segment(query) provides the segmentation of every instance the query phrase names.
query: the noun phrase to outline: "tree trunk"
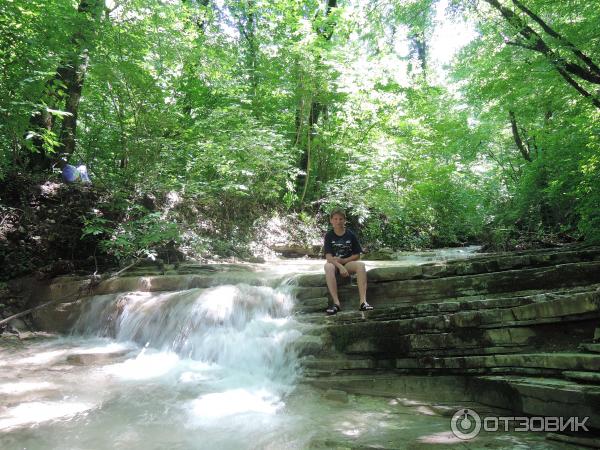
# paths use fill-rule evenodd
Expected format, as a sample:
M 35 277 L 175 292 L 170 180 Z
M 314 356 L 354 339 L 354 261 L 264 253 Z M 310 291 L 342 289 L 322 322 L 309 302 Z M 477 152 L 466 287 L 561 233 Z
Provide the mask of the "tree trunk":
M 255 9 L 255 0 L 247 0 L 246 8 L 241 11 L 238 20 L 238 28 L 241 35 L 246 41 L 245 56 L 245 64 L 249 77 L 249 88 L 248 92 L 253 108 L 253 112 L 258 115 L 258 107 L 257 103 L 258 97 L 258 87 L 259 83 L 258 78 L 258 43 L 256 37 L 256 31 L 257 23 Z
M 526 148 L 520 135 L 518 128 L 514 111 L 510 110 L 509 115 L 513 137 L 515 141 L 517 147 L 520 152 L 525 160 L 529 162 L 532 162 L 531 154 L 528 148 Z
M 413 47 L 422 70 L 423 78 L 426 78 L 427 68 L 427 46 L 426 37 L 422 31 L 417 33 L 411 34 L 409 36 L 410 41 Z
M 63 65 L 57 69 L 55 76 L 46 82 L 41 102 L 47 106 L 33 113 L 30 119 L 30 126 L 34 133 L 32 142 L 34 153 L 31 154 L 29 160 L 29 168 L 33 171 L 45 171 L 51 168 L 53 160 L 50 154 L 47 153 L 44 143 L 44 135 L 53 131 L 56 116 L 49 112 L 48 108 L 56 109 L 60 107 L 61 103 L 64 98 L 64 91 L 61 83 L 67 72 L 67 67 Z
M 63 80 L 67 88 L 67 92 L 65 110 L 68 114 L 63 119 L 60 140 L 61 143 L 60 148 L 61 153 L 65 156 L 71 155 L 75 150 L 76 140 L 76 133 L 78 110 L 85 77 L 87 71 L 89 56 L 86 50 L 80 57 L 81 59 L 78 67 L 70 67 L 66 77 Z
M 194 87 L 194 83 L 198 82 L 199 78 L 199 73 L 200 62 L 195 58 L 185 58 L 183 65 L 181 82 L 183 86 L 180 90 L 182 94 L 181 104 L 181 108 L 186 117 L 190 118 L 197 101 L 191 93 L 195 91 Z M 199 33 L 199 37 L 196 41 L 196 46 L 201 49 L 204 44 L 204 40 L 207 21 L 205 13 L 208 9 L 210 5 L 210 0 L 183 0 L 183 4 L 189 4 L 191 9 L 190 12 L 190 19 L 194 22 Z
M 310 180 L 311 148 L 317 135 L 316 126 L 320 116 L 326 117 L 327 113 L 327 105 L 320 102 L 312 98 L 309 111 L 307 141 L 300 159 L 300 169 L 304 171 L 304 175 L 298 176 L 298 185 L 302 190 L 300 201 L 301 205 L 304 201 Z M 319 34 L 327 41 L 331 39 L 334 27 L 333 25 L 319 30 Z M 326 17 L 330 15 L 333 9 L 337 7 L 337 0 L 327 0 Z M 296 120 L 296 124 L 302 124 L 302 120 Z M 297 135 L 301 136 L 301 130 L 297 130 Z
M 80 25 L 80 29 L 71 38 L 72 49 L 71 56 L 58 68 L 55 76 L 46 83 L 44 93 L 42 98 L 47 107 L 33 114 L 30 120 L 30 125 L 39 134 L 32 140 L 36 153 L 30 158 L 30 166 L 32 170 L 45 170 L 50 168 L 55 158 L 45 148 L 43 139 L 40 134 L 52 131 L 55 125 L 55 116 L 48 112 L 48 108 L 61 109 L 66 113 L 63 119 L 58 152 L 68 156 L 75 150 L 77 119 L 78 109 L 89 60 L 89 49 L 93 41 L 93 35 L 101 18 L 104 7 L 104 0 L 81 0 L 78 7 L 78 13 L 82 14 L 85 18 Z

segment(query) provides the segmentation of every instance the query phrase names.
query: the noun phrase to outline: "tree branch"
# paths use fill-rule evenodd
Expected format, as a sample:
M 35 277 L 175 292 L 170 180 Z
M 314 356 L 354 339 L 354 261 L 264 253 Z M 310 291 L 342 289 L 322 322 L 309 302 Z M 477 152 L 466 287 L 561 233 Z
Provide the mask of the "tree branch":
M 572 86 L 583 96 L 590 99 L 595 106 L 600 109 L 600 100 L 596 97 L 591 94 L 571 77 L 568 72 L 561 67 L 557 65 L 555 65 L 558 71 L 565 80 Z
M 509 113 L 509 117 L 513 136 L 518 149 L 526 161 L 533 162 L 529 150 L 525 146 L 521 138 L 518 128 L 514 111 L 510 110 Z
M 585 80 L 595 84 L 600 84 L 600 74 L 595 74 L 577 64 L 571 63 L 565 63 L 564 68 L 569 72 Z
M 512 0 L 513 3 L 530 17 L 537 23 L 538 23 L 545 32 L 559 41 L 567 48 L 571 51 L 589 67 L 591 71 L 595 72 L 596 76 L 600 78 L 600 68 L 586 55 L 580 50 L 576 46 L 553 29 L 538 16 L 529 9 L 518 0 Z
M 600 100 L 591 94 L 571 77 L 569 68 L 577 70 L 576 68 L 586 71 L 590 75 L 594 75 L 577 65 L 572 66 L 549 47 L 538 33 L 524 22 L 523 20 L 512 11 L 504 6 L 497 0 L 483 0 L 498 10 L 508 23 L 517 29 L 519 34 L 532 43 L 533 48 L 530 49 L 544 54 L 565 80 L 572 86 L 582 95 L 591 100 L 594 105 L 600 109 Z M 570 72 L 579 77 L 579 73 Z M 590 81 L 589 75 L 585 80 Z M 594 76 L 590 77 L 595 80 Z M 596 83 L 596 81 L 591 82 Z
M 530 46 L 524 43 L 516 41 L 509 41 L 505 40 L 505 44 L 519 47 L 534 51 L 539 51 L 536 47 Z

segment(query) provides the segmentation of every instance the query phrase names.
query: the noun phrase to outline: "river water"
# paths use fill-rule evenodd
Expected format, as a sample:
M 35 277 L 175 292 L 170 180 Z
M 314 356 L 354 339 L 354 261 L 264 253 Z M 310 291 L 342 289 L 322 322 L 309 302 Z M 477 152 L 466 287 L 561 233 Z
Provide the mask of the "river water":
M 293 273 L 322 271 L 322 262 L 302 261 L 277 261 L 260 270 L 241 272 L 212 288 L 165 292 L 134 292 L 97 296 L 87 305 L 70 336 L 40 336 L 32 340 L 0 340 L 0 449 L 274 449 L 335 448 L 450 448 L 460 445 L 475 448 L 557 448 L 539 436 L 507 434 L 488 436 L 466 444 L 451 435 L 448 416 L 438 413 L 433 402 L 404 398 L 384 398 L 352 395 L 335 399 L 303 382 L 293 343 L 308 327 L 296 321 L 292 312 L 294 300 L 287 280 Z M 406 255 L 406 260 L 394 264 L 412 264 L 450 257 L 442 254 Z

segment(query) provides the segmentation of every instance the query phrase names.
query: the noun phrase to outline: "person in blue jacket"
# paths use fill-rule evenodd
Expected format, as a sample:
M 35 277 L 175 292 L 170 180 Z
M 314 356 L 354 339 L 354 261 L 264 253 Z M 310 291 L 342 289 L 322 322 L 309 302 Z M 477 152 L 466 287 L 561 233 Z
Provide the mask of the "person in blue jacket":
M 78 163 L 78 165 L 74 166 L 63 161 L 62 168 L 62 176 L 63 180 L 67 183 L 71 183 L 80 182 L 84 184 L 92 184 L 88 174 L 86 165 L 82 163 Z
M 358 287 L 360 304 L 359 310 L 364 311 L 369 311 L 374 308 L 366 301 L 367 279 L 365 264 L 359 260 L 362 249 L 358 240 L 355 234 L 345 226 L 346 220 L 346 216 L 344 210 L 340 208 L 336 208 L 330 212 L 330 222 L 333 228 L 326 233 L 324 240 L 324 246 L 325 256 L 327 261 L 324 266 L 328 290 L 333 300 L 333 304 L 325 311 L 330 315 L 336 314 L 341 308 L 337 290 L 337 284 L 336 275 L 347 277 L 354 273 L 356 274 Z

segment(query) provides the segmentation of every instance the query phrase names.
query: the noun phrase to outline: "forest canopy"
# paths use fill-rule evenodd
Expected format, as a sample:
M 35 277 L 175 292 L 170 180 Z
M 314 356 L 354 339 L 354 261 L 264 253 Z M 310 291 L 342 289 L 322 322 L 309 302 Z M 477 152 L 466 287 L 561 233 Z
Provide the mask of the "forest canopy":
M 308 224 L 335 206 L 344 206 L 369 247 L 417 248 L 485 242 L 499 248 L 514 248 L 518 242 L 600 241 L 600 2 L 596 0 L 363 0 L 5 0 L 0 5 L 0 179 L 5 186 L 22 182 L 22 177 L 58 181 L 64 162 L 86 164 L 95 188 L 104 190 L 98 201 L 105 206 L 81 214 L 83 238 L 97 236 L 101 252 L 120 258 L 170 242 L 203 247 L 225 255 L 232 241 L 248 244 L 261 220 L 287 213 Z M 19 204 L 0 198 L 3 217 L 18 215 Z M 469 37 L 455 54 L 451 44 L 463 31 Z M 149 197 L 160 199 L 161 208 L 143 202 Z

